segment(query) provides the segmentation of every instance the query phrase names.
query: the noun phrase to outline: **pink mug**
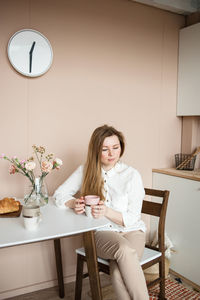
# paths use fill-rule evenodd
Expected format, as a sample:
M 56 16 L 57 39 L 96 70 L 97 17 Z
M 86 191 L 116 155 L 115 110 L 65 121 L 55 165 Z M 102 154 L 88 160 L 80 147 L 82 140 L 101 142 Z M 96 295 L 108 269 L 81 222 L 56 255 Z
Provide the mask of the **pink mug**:
M 88 195 L 84 197 L 85 199 L 85 213 L 88 217 L 92 217 L 91 210 L 91 205 L 98 205 L 99 201 L 100 201 L 100 197 L 96 195 Z

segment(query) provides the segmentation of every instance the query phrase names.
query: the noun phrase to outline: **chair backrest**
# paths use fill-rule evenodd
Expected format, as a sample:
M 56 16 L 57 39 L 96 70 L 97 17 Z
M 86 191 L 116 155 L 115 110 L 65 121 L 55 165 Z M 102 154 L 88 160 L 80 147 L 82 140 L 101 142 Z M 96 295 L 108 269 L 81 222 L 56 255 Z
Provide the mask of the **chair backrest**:
M 164 242 L 165 243 L 164 239 L 165 229 L 165 223 L 167 207 L 169 195 L 169 191 L 167 190 L 162 191 L 162 190 L 151 189 L 145 188 L 145 194 L 149 196 L 157 197 L 162 198 L 161 203 L 154 202 L 152 201 L 148 201 L 144 200 L 143 203 L 142 209 L 142 213 L 154 216 L 159 217 L 158 230 L 158 248 L 163 254 L 165 250 Z

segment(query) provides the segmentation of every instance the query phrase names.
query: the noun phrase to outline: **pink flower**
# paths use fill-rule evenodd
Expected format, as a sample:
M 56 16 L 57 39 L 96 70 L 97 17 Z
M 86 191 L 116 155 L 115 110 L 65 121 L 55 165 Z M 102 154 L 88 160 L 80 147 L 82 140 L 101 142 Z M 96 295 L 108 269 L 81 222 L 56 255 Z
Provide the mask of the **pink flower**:
M 5 156 L 5 154 L 3 152 L 0 156 L 0 158 L 4 158 Z
M 43 172 L 48 173 L 52 170 L 53 166 L 51 162 L 47 161 L 43 161 L 41 165 L 41 168 Z
M 23 169 L 25 166 L 26 161 L 25 160 L 21 160 L 23 161 L 20 161 L 20 164 Z
M 31 161 L 32 162 L 27 162 L 25 165 L 26 170 L 29 171 L 33 171 L 31 170 L 35 169 L 36 166 L 35 162 Z
M 9 173 L 12 174 L 16 174 L 14 173 L 18 171 L 17 170 L 15 166 L 13 165 L 11 165 L 9 169 Z

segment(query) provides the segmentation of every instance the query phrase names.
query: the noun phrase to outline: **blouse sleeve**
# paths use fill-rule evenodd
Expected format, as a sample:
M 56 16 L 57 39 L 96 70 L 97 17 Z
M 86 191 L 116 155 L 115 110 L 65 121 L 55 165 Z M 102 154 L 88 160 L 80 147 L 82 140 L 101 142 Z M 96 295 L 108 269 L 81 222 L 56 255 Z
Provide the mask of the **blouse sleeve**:
M 123 220 L 125 227 L 133 226 L 136 223 L 141 220 L 141 213 L 142 205 L 145 194 L 144 188 L 143 186 L 142 179 L 138 171 L 134 170 L 133 176 L 130 182 L 129 190 L 128 195 L 128 204 L 127 211 L 123 212 L 122 214 Z
M 65 202 L 69 201 L 67 200 L 75 199 L 74 196 L 80 189 L 82 184 L 83 172 L 83 166 L 79 166 L 81 167 L 78 167 L 64 183 L 58 187 L 53 196 L 55 199 L 55 203 L 57 207 L 62 208 L 68 208 L 65 206 Z

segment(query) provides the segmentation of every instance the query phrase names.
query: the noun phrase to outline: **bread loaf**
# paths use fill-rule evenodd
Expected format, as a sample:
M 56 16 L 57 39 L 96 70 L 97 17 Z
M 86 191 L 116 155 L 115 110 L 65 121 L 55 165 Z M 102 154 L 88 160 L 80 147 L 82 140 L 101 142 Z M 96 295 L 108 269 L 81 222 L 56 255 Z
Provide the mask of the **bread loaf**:
M 17 201 L 13 198 L 5 198 L 1 200 L 0 201 L 0 214 L 10 213 L 11 212 L 15 212 L 19 211 L 20 203 L 21 202 Z

